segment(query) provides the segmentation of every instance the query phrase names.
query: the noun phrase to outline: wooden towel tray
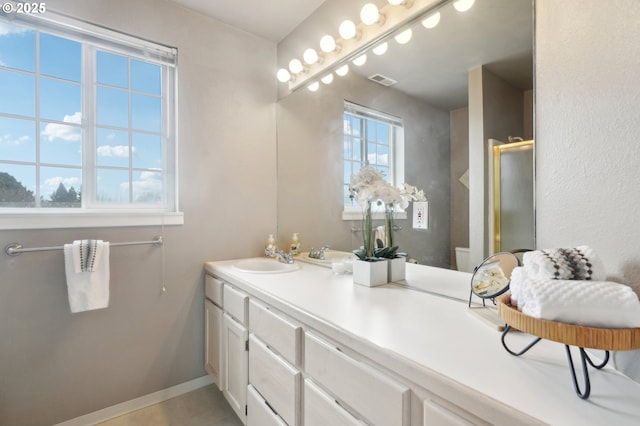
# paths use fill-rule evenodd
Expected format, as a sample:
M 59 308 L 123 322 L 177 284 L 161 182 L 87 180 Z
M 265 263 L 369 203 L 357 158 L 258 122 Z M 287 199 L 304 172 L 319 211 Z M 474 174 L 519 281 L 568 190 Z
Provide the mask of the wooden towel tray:
M 615 351 L 631 350 L 640 348 L 640 328 L 623 328 L 615 329 L 588 327 L 563 323 L 554 321 L 536 318 L 523 314 L 515 307 L 511 305 L 510 293 L 505 293 L 497 298 L 497 305 L 500 318 L 513 328 L 542 338 L 581 348 L 588 348 Z

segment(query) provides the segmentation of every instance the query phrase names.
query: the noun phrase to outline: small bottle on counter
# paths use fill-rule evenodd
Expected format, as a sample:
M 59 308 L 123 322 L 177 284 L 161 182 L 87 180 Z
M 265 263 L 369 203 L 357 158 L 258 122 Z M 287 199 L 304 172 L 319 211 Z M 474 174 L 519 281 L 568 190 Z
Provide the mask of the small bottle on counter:
M 265 246 L 264 253 L 266 257 L 274 257 L 276 256 L 277 246 L 274 234 L 269 234 L 267 241 Z
M 297 233 L 293 233 L 290 243 L 290 253 L 293 255 L 298 255 L 300 252 L 300 247 L 299 234 Z

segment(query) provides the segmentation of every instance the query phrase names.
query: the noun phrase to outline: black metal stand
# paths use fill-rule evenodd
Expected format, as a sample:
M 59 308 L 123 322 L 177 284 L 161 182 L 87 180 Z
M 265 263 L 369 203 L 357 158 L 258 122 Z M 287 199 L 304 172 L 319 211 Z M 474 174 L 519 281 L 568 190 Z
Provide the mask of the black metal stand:
M 591 389 L 589 373 L 587 364 L 594 368 L 599 370 L 606 366 L 609 360 L 610 354 L 608 350 L 606 350 L 604 360 L 599 364 L 595 364 L 583 348 L 579 347 L 580 356 L 583 374 L 584 390 L 582 390 L 578 382 L 571 352 L 570 346 L 565 344 L 566 352 L 575 391 L 579 398 L 584 399 L 588 399 Z M 508 353 L 515 356 L 519 356 L 525 353 L 538 343 L 542 338 L 538 337 L 533 340 L 530 344 L 518 352 L 511 350 L 507 345 L 505 341 L 506 336 L 511 329 L 511 326 L 507 324 L 504 329 L 501 338 L 502 345 Z

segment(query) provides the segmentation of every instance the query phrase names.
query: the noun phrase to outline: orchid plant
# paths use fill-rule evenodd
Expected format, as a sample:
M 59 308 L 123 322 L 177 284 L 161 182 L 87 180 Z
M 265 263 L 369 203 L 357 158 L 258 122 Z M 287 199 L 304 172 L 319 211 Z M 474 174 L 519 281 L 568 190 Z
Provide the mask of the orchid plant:
M 363 210 L 362 230 L 363 234 L 363 247 L 353 252 L 362 260 L 374 261 L 383 258 L 392 258 L 402 255 L 397 252 L 398 246 L 394 245 L 394 213 L 397 208 L 406 209 L 411 201 L 426 201 L 424 192 L 411 185 L 404 183 L 401 188 L 392 185 L 384 180 L 384 174 L 369 165 L 360 169 L 358 173 L 351 176 L 349 189 L 351 198 L 356 200 Z M 372 207 L 373 203 L 384 206 L 386 236 L 386 240 L 378 245 L 373 237 L 372 220 Z

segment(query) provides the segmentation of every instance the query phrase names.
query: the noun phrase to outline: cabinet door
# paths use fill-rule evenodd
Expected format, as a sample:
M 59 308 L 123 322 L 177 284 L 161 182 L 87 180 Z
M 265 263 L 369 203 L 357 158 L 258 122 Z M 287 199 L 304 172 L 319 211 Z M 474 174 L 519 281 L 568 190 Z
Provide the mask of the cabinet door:
M 221 309 L 209 300 L 205 300 L 205 369 L 221 391 L 223 388 L 221 370 L 222 372 L 222 344 L 221 334 L 223 323 L 223 314 Z
M 247 350 L 248 334 L 248 330 L 225 312 L 223 315 L 223 337 L 223 394 L 242 422 L 246 424 L 246 394 L 248 382 L 248 354 Z

